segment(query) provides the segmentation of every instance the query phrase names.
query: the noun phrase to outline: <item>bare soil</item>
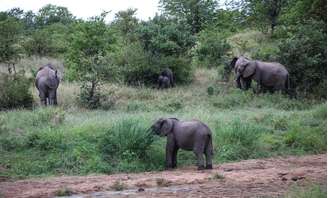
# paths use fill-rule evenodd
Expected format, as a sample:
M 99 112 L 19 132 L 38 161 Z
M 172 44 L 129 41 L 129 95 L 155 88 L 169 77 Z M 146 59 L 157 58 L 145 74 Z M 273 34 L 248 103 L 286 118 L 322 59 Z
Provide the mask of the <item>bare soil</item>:
M 265 159 L 247 160 L 239 162 L 215 165 L 212 170 L 197 171 L 196 167 L 185 167 L 170 171 L 137 173 L 129 174 L 100 175 L 80 176 L 65 176 L 0 182 L 0 195 L 7 197 L 19 197 L 23 198 L 32 197 L 52 197 L 58 195 L 58 192 L 65 190 L 74 194 L 72 197 L 155 197 L 159 198 L 164 197 L 268 197 L 279 197 L 286 193 L 289 187 L 294 184 L 301 185 L 305 185 L 312 183 L 326 186 L 327 177 L 327 154 L 317 155 L 281 157 Z

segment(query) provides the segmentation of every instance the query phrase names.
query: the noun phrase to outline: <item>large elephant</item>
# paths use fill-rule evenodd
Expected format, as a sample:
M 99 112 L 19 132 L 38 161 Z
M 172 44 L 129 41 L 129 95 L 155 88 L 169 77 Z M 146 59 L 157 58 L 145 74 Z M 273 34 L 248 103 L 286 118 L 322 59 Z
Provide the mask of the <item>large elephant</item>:
M 201 122 L 197 120 L 187 121 L 181 121 L 175 118 L 169 118 L 165 119 L 160 117 L 151 127 L 152 131 L 153 131 L 158 135 L 167 137 L 166 152 L 166 169 L 175 168 L 177 165 L 177 152 L 179 148 L 190 151 L 193 151 L 197 158 L 197 162 L 198 170 L 207 169 L 212 169 L 212 158 L 213 154 L 212 137 L 211 131 L 208 126 Z M 204 166 L 204 153 L 206 157 L 206 166 Z
M 175 85 L 173 73 L 171 69 L 167 68 L 165 68 L 160 74 L 160 76 L 167 76 L 165 77 L 169 78 L 171 87 L 174 87 Z
M 252 78 L 251 77 L 245 78 L 241 76 L 240 77 L 240 78 L 235 80 L 237 88 L 247 90 L 251 87 Z M 235 75 L 237 76 L 237 70 L 236 63 L 238 59 L 237 57 L 234 57 L 230 63 L 230 66 L 232 70 L 234 70 Z
M 165 89 L 170 87 L 171 85 L 170 79 L 168 77 L 160 75 L 158 79 L 158 89 Z
M 39 96 L 40 98 L 41 104 L 45 105 L 49 104 L 50 105 L 57 105 L 57 89 L 59 85 L 60 80 L 57 74 L 57 70 L 50 64 L 48 64 L 39 68 L 39 69 L 36 75 L 35 85 L 39 92 Z
M 274 62 L 266 62 L 255 60 L 250 60 L 242 56 L 237 59 L 235 64 L 236 74 L 236 82 L 240 81 L 240 79 L 245 78 L 251 78 L 257 82 L 257 89 L 260 91 L 264 90 L 268 90 L 272 92 L 281 90 L 282 91 L 288 92 L 289 88 L 289 74 L 286 68 L 282 64 Z

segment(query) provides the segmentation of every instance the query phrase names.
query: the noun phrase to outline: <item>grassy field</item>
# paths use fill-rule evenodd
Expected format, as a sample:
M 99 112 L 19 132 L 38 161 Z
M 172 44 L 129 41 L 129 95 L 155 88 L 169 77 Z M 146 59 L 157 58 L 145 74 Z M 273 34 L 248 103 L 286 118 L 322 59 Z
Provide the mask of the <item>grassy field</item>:
M 19 178 L 54 175 L 81 175 L 95 173 L 134 172 L 150 170 L 164 170 L 165 146 L 165 138 L 154 137 L 146 132 L 149 127 L 159 117 L 175 117 L 183 120 L 195 118 L 205 122 L 213 131 L 215 152 L 214 157 L 215 163 L 290 154 L 300 155 L 311 153 L 326 153 L 326 122 L 327 116 L 326 101 L 295 100 L 279 94 L 268 94 L 254 95 L 252 91 L 244 92 L 233 87 L 232 83 L 219 82 L 216 70 L 198 69 L 192 84 L 180 86 L 167 90 L 160 90 L 143 87 L 131 87 L 123 85 L 111 84 L 103 84 L 103 90 L 108 96 L 103 109 L 91 111 L 79 108 L 75 99 L 79 91 L 79 84 L 60 83 L 58 98 L 59 106 L 55 108 L 39 108 L 36 88 L 32 87 L 34 98 L 36 104 L 34 110 L 16 110 L 0 113 L 0 177 Z M 190 152 L 180 152 L 178 158 L 178 166 L 190 165 L 195 163 L 194 155 Z

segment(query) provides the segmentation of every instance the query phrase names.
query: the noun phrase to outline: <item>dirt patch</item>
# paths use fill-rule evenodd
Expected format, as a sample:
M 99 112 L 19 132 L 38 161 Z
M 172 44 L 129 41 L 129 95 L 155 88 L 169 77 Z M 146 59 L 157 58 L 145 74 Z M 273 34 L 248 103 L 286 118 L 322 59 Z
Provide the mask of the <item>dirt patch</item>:
M 213 170 L 196 171 L 196 167 L 190 167 L 180 168 L 172 171 L 150 172 L 131 174 L 100 175 L 88 176 L 68 176 L 23 180 L 12 182 L 0 182 L 0 193 L 7 197 L 49 197 L 53 196 L 62 189 L 68 189 L 75 194 L 81 194 L 76 197 L 115 197 L 127 197 L 133 194 L 133 197 L 232 197 L 245 197 L 280 196 L 285 193 L 290 185 L 297 183 L 301 184 L 310 182 L 317 183 L 322 185 L 326 185 L 326 154 L 315 155 L 296 157 L 293 156 L 284 158 L 280 157 L 274 158 L 255 160 L 249 160 L 233 163 L 227 163 L 214 166 Z M 118 183 L 124 186 L 121 192 L 114 192 L 113 187 Z

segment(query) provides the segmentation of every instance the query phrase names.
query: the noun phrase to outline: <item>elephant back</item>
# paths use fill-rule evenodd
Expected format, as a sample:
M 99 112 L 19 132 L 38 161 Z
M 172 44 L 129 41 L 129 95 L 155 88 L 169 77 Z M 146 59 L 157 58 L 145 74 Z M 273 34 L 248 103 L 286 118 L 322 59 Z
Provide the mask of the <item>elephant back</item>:
M 55 70 L 51 67 L 47 66 L 42 66 L 37 73 L 36 78 L 36 80 L 37 86 L 42 85 L 40 84 L 48 86 L 50 88 L 57 88 L 59 84 L 59 79 L 57 75 L 57 71 Z

